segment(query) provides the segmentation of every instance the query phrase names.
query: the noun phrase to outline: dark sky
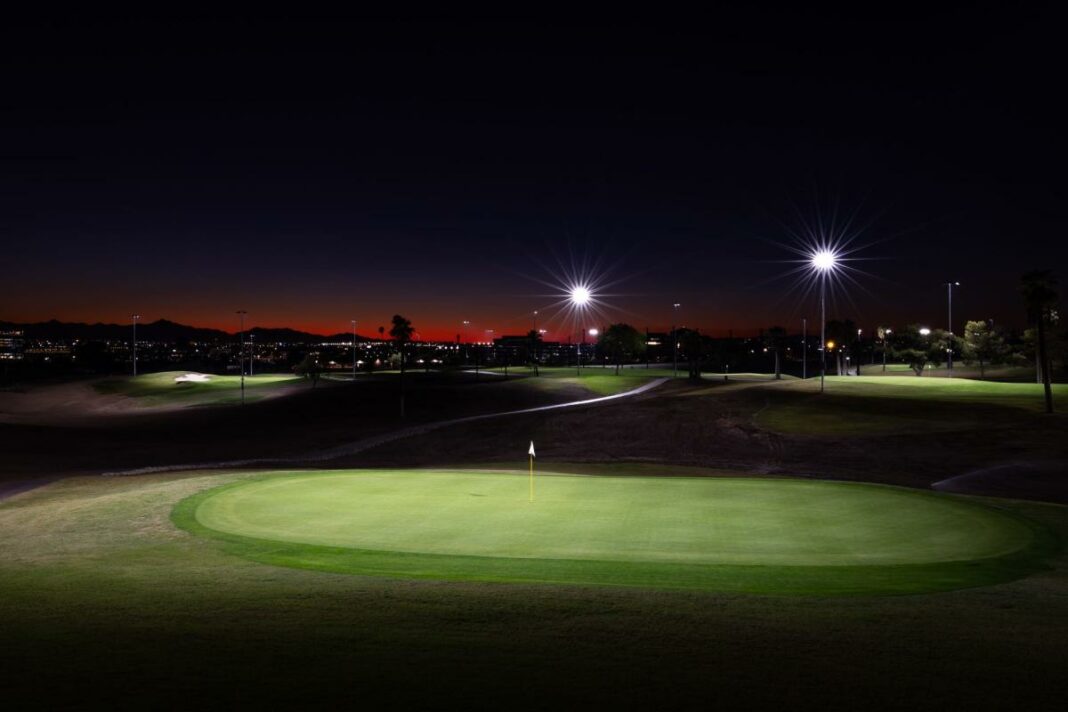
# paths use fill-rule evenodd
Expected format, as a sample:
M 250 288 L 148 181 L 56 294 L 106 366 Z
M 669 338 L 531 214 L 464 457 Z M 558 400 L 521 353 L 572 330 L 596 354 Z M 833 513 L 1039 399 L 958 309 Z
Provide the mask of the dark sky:
M 471 333 L 525 331 L 535 307 L 547 314 L 560 264 L 587 261 L 618 282 L 607 291 L 611 317 L 654 328 L 670 325 L 671 303 L 682 302 L 680 321 L 716 332 L 796 323 L 816 305 L 790 294 L 784 243 L 814 215 L 857 214 L 865 275 L 831 311 L 864 324 L 922 322 L 943 326 L 946 279 L 961 280 L 955 316 L 1022 322 L 1016 283 L 1021 272 L 1039 266 L 1062 270 L 1066 260 L 1064 53 L 1054 16 L 1035 5 L 868 17 L 793 12 L 702 16 L 507 19 L 241 18 L 11 20 L 3 29 L 2 142 L 0 319 L 126 321 L 131 313 L 235 330 L 235 309 L 247 309 L 254 324 L 338 332 L 356 317 L 367 334 L 399 310 L 427 337 L 451 338 L 468 318 Z M 553 337 L 565 338 L 563 320 L 542 316 Z

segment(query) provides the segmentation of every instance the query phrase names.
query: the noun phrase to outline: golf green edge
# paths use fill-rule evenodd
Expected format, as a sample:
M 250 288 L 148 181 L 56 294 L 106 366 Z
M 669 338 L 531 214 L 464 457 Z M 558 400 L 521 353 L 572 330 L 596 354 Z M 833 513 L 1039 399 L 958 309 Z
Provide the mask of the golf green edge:
M 196 515 L 200 503 L 223 492 L 263 480 L 295 475 L 291 472 L 258 474 L 217 487 L 206 489 L 178 502 L 170 514 L 174 525 L 194 535 L 219 542 L 227 553 L 263 564 L 328 572 L 376 577 L 463 582 L 630 587 L 654 589 L 778 595 L 844 596 L 907 595 L 978 587 L 1011 581 L 1047 569 L 1046 559 L 1061 549 L 1059 540 L 1049 529 L 1020 515 L 969 500 L 966 505 L 986 509 L 1023 525 L 1031 534 L 1029 545 L 1005 555 L 968 560 L 914 564 L 822 566 L 699 564 L 673 562 L 611 561 L 580 559 L 524 558 L 386 551 L 279 541 L 222 532 L 201 524 Z M 960 499 L 949 495 L 914 491 L 916 495 Z M 881 485 L 856 485 L 899 489 Z

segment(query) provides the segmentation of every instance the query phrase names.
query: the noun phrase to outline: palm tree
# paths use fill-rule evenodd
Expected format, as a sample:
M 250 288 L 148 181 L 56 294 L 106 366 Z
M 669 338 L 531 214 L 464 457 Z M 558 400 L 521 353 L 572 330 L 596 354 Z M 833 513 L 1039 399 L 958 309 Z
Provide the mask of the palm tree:
M 405 396 L 404 379 L 406 360 L 406 345 L 411 339 L 414 330 L 410 321 L 397 313 L 392 319 L 392 326 L 389 333 L 396 343 L 400 353 L 400 388 L 401 392 L 400 405 L 401 417 L 405 417 Z
M 1050 373 L 1050 363 L 1047 355 L 1046 332 L 1045 327 L 1058 300 L 1057 279 L 1050 270 L 1036 270 L 1023 275 L 1021 279 L 1021 289 L 1028 312 L 1029 319 L 1037 325 L 1038 369 L 1043 382 L 1046 408 L 1046 413 L 1053 413 L 1053 406 Z

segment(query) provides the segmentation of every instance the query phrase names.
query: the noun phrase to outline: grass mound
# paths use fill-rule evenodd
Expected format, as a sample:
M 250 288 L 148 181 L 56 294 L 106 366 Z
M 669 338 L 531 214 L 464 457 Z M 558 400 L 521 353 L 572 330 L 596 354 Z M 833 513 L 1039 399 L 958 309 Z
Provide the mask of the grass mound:
M 173 521 L 189 531 L 223 541 L 229 552 L 264 563 L 358 574 L 454 580 L 594 584 L 772 593 L 866 594 L 907 593 L 974 586 L 1019 577 L 1034 569 L 1048 541 L 1025 520 L 959 499 L 881 486 L 796 480 L 545 476 L 539 478 L 535 503 L 528 502 L 526 479 L 516 474 L 436 471 L 350 471 L 267 475 L 241 481 L 195 495 L 176 506 Z

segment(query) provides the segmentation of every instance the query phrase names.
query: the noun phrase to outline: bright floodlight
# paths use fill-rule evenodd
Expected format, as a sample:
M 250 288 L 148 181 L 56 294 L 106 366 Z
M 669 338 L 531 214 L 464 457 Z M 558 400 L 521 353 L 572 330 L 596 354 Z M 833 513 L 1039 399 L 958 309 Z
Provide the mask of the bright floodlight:
M 831 250 L 819 250 L 812 255 L 811 261 L 813 266 L 818 270 L 825 271 L 832 269 L 835 265 L 836 261 L 836 255 Z
M 920 329 L 919 332 L 922 336 L 927 336 L 931 334 L 931 330 L 930 329 L 925 327 Z
M 581 285 L 572 288 L 570 295 L 571 301 L 578 306 L 584 306 L 590 301 L 591 295 L 588 287 Z
M 588 331 L 589 335 L 595 337 L 599 334 L 599 330 L 595 328 L 590 328 Z

